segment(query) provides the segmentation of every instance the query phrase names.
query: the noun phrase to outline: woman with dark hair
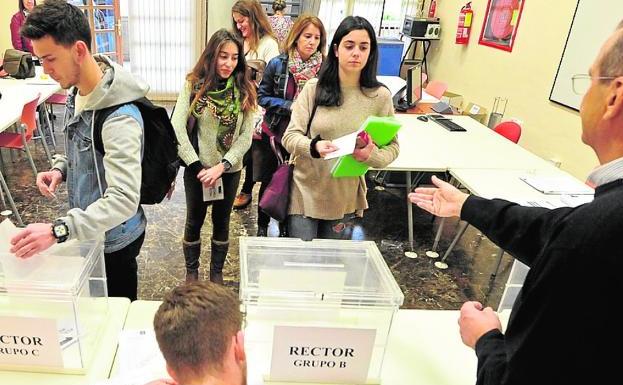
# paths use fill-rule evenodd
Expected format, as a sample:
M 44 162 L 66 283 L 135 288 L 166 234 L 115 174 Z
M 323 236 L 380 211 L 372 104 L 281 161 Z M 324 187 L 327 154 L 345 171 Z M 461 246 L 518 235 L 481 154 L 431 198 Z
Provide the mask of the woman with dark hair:
M 256 63 L 261 63 L 265 66 L 270 60 L 279 55 L 279 47 L 274 35 L 266 14 L 258 0 L 237 0 L 232 7 L 232 27 L 234 32 L 240 39 L 244 41 L 244 51 L 245 59 L 249 62 L 255 63 L 251 66 L 252 72 L 257 72 L 262 65 Z M 251 203 L 252 191 L 254 184 L 253 174 L 254 168 L 250 150 L 245 156 L 245 179 L 240 193 L 236 198 L 234 204 L 234 209 L 241 209 L 246 207 Z M 256 125 L 258 129 L 262 118 L 260 112 L 256 117 Z M 254 139 L 259 139 L 259 129 L 254 134 Z
M 13 48 L 22 51 L 33 53 L 32 46 L 30 40 L 21 35 L 20 30 L 25 21 L 26 18 L 36 5 L 36 0 L 18 0 L 19 11 L 13 15 L 10 23 L 11 39 Z
M 256 107 L 256 90 L 247 73 L 242 43 L 232 32 L 222 29 L 213 34 L 193 70 L 187 75 L 185 84 L 178 98 L 172 120 L 179 143 L 178 153 L 181 159 L 187 166 L 184 173 L 184 182 L 187 208 L 183 247 L 186 266 L 186 281 L 196 281 L 198 277 L 199 261 L 201 246 L 200 232 L 204 222 L 208 206 L 212 206 L 211 218 L 213 231 L 211 245 L 210 281 L 223 284 L 222 270 L 228 253 L 230 213 L 239 182 L 243 156 L 251 144 L 251 134 Z M 204 190 L 220 185 L 222 181 L 223 199 L 204 201 Z
M 376 79 L 378 52 L 377 42 L 373 28 L 365 18 L 349 16 L 343 20 L 337 29 L 329 47 L 330 52 L 324 62 L 317 80 L 309 80 L 293 106 L 290 122 L 282 141 L 284 148 L 296 159 L 289 206 L 288 229 L 290 236 L 308 240 L 319 238 L 348 239 L 351 235 L 353 218 L 362 216 L 367 206 L 365 177 L 332 178 L 331 170 L 337 159 L 326 160 L 321 158 L 337 149 L 330 141 L 357 131 L 368 116 L 393 116 L 393 106 L 390 91 Z M 374 168 L 384 168 L 398 156 L 399 146 L 395 140 L 383 148 L 379 148 L 371 141 L 363 141 L 358 141 L 353 157 Z
M 254 167 L 260 172 L 253 176 L 255 180 L 261 182 L 259 193 L 259 200 L 263 195 L 265 190 L 278 166 L 277 154 L 273 151 L 278 151 L 283 159 L 287 159 L 288 155 L 281 145 L 281 139 L 290 120 L 292 102 L 296 99 L 306 83 L 317 75 L 325 55 L 326 37 L 326 32 L 320 19 L 311 15 L 301 15 L 293 26 L 284 46 L 285 52 L 277 57 L 271 60 L 266 69 L 258 91 L 258 103 L 266 110 L 262 124 L 261 140 L 255 142 L 253 149 Z M 270 218 L 258 206 L 258 236 L 266 236 Z M 280 236 L 286 236 L 285 224 L 280 224 Z M 271 144 L 273 140 L 274 148 Z
M 285 43 L 287 37 L 293 25 L 293 19 L 288 15 L 284 15 L 284 11 L 287 5 L 285 0 L 274 0 L 272 4 L 272 8 L 274 12 L 274 15 L 268 17 L 271 26 L 279 44 Z

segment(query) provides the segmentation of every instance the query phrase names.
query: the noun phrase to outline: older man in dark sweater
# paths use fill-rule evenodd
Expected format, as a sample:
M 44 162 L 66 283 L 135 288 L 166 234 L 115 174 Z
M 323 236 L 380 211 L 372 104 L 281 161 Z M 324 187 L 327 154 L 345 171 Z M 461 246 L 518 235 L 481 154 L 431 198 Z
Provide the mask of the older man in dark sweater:
M 580 112 L 582 120 L 582 141 L 594 150 L 601 164 L 588 178 L 596 187 L 594 202 L 574 208 L 545 209 L 523 207 L 504 200 L 489 200 L 465 194 L 439 179 L 433 179 L 436 188 L 419 188 L 409 195 L 410 200 L 421 208 L 441 217 L 459 216 L 479 229 L 493 241 L 531 268 L 513 308 L 506 333 L 502 335 L 500 322 L 495 312 L 477 302 L 467 302 L 461 307 L 460 331 L 463 342 L 474 349 L 478 358 L 477 384 L 606 384 L 623 383 L 621 370 L 623 339 L 623 323 L 619 315 L 623 302 L 623 253 L 621 249 L 623 234 L 623 33 L 623 22 L 604 45 L 585 79 L 590 85 L 584 95 Z

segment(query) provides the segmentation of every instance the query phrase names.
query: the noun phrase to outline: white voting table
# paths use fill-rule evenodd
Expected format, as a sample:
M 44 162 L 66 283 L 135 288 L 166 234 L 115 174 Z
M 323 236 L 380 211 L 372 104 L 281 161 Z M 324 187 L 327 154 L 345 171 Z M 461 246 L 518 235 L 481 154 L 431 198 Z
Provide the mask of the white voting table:
M 411 188 L 412 177 L 411 172 L 442 172 L 451 171 L 456 168 L 467 169 L 486 169 L 499 170 L 501 174 L 507 170 L 536 171 L 548 171 L 555 172 L 556 168 L 548 162 L 520 146 L 510 141 L 468 116 L 450 115 L 450 119 L 464 128 L 466 132 L 451 132 L 430 119 L 426 122 L 417 119 L 418 115 L 412 114 L 396 114 L 396 117 L 403 125 L 398 134 L 398 139 L 400 146 L 400 154 L 391 164 L 383 169 L 389 171 L 401 171 L 406 172 L 407 193 Z M 411 204 L 408 204 L 408 219 L 409 243 L 413 250 L 413 222 Z M 502 184 L 501 188 L 507 187 Z
M 548 202 L 555 204 L 570 206 L 576 206 L 572 203 L 586 202 L 592 200 L 592 195 L 581 195 L 573 194 L 570 196 L 566 194 L 546 194 L 538 190 L 519 178 L 526 176 L 557 177 L 564 176 L 569 178 L 569 180 L 575 182 L 578 190 L 586 188 L 585 184 L 564 171 L 556 168 L 545 170 L 532 171 L 520 170 L 474 169 L 450 169 L 450 174 L 459 182 L 472 193 L 481 197 L 489 199 L 498 198 L 507 200 L 518 203 L 523 203 L 530 201 L 535 203 L 544 202 Z
M 130 301 L 126 298 L 109 298 L 109 307 L 108 318 L 105 323 L 104 329 L 100 338 L 98 350 L 95 353 L 87 373 L 83 375 L 69 374 L 41 373 L 10 371 L 0 371 L 0 384 L 7 385 L 89 385 L 105 379 L 109 376 L 117 347 L 118 334 L 122 330 L 130 305 Z
M 391 330 L 382 373 L 381 384 L 386 385 L 402 385 L 407 384 L 430 385 L 471 385 L 475 384 L 477 360 L 474 351 L 462 343 L 457 322 L 460 311 L 452 310 L 406 310 L 398 310 Z M 153 317 L 161 301 L 135 301 L 130 306 L 124 330 L 153 330 Z M 263 383 L 260 377 L 254 371 L 253 363 L 248 361 L 248 384 L 259 385 Z M 508 314 L 503 314 L 501 318 L 504 326 L 508 318 Z
M 0 99 L 0 132 L 5 130 L 20 119 L 23 106 L 34 98 L 37 93 L 41 93 L 38 104 L 44 103 L 49 97 L 61 90 L 60 86 L 57 82 L 43 74 L 42 67 L 36 66 L 36 75 L 34 78 L 22 79 L 0 79 L 0 93 L 3 95 Z

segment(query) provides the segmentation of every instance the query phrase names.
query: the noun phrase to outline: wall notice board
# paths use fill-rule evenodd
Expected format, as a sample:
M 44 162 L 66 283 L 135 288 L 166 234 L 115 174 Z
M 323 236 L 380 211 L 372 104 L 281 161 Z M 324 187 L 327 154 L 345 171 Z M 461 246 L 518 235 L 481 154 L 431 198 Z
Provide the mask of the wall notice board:
M 586 74 L 597 55 L 602 45 L 623 18 L 623 0 L 578 0 L 575 14 L 570 29 L 566 43 L 550 95 L 551 101 L 579 111 L 582 96 L 574 93 L 572 87 L 571 77 L 576 74 Z

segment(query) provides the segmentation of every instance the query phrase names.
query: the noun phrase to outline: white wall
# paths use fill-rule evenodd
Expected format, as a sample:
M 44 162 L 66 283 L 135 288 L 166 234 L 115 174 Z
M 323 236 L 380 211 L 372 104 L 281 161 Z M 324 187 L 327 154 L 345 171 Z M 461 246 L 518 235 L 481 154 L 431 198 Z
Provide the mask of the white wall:
M 442 21 L 442 37 L 429 52 L 429 78 L 443 80 L 449 84 L 449 90 L 465 95 L 465 102 L 472 101 L 491 109 L 495 96 L 503 96 L 509 99 L 505 117 L 517 117 L 524 122 L 520 145 L 546 159 L 557 159 L 563 168 L 582 180 L 598 163 L 597 158 L 589 147 L 580 141 L 581 129 L 579 113 L 548 101 L 550 92 L 563 50 L 576 6 L 576 0 L 525 1 L 513 52 L 507 52 L 480 45 L 478 41 L 488 0 L 473 0 L 474 20 L 469 46 L 455 45 L 455 36 L 460 8 L 465 2 L 442 0 L 438 2 L 437 14 Z M 596 46 L 604 43 L 595 41 Z
M 232 25 L 231 18 L 231 8 L 235 2 L 235 0 L 208 0 L 208 11 L 207 22 L 208 40 L 215 31 L 221 28 L 225 28 L 230 29 Z

